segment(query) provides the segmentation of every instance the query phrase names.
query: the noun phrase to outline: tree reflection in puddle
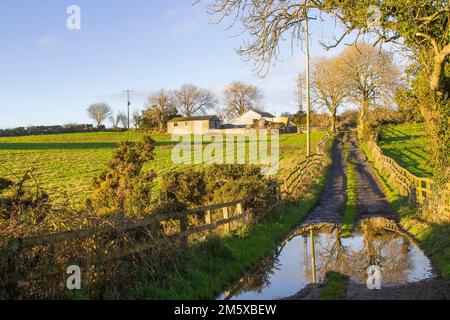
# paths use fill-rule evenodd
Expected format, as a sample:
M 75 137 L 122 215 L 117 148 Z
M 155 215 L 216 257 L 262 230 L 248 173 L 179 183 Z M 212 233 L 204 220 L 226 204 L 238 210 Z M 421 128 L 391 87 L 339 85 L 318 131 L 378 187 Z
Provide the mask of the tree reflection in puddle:
M 335 271 L 349 276 L 354 280 L 360 283 L 367 283 L 367 270 L 369 266 L 377 265 L 381 268 L 383 283 L 398 283 L 415 282 L 429 278 L 433 275 L 430 261 L 414 243 L 402 232 L 396 228 L 395 222 L 382 218 L 373 218 L 361 221 L 360 229 L 350 238 L 342 238 L 339 227 L 331 224 L 325 224 L 305 225 L 293 231 L 271 257 L 267 257 L 256 269 L 250 272 L 218 298 L 222 299 L 251 300 L 280 298 L 292 295 L 303 289 L 307 285 L 314 282 L 322 282 L 327 271 Z

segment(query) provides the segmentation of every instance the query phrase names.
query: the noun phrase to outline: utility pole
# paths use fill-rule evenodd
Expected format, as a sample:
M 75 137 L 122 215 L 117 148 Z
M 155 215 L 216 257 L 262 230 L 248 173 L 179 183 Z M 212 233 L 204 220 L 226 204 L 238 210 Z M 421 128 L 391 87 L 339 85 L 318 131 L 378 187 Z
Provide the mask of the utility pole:
M 305 34 L 306 56 L 306 108 L 307 142 L 307 156 L 311 156 L 311 139 L 310 116 L 311 107 L 310 86 L 310 63 L 309 40 L 309 24 L 308 11 L 306 7 L 305 6 L 306 16 L 305 24 L 306 23 L 305 30 Z
M 302 77 L 299 73 L 297 80 L 297 89 L 298 101 L 299 113 L 301 113 L 304 111 L 303 108 L 303 82 Z
M 127 95 L 127 113 L 128 131 L 130 128 L 130 108 L 131 104 L 130 99 L 130 94 L 134 91 L 130 90 L 124 90 L 124 93 L 128 94 Z

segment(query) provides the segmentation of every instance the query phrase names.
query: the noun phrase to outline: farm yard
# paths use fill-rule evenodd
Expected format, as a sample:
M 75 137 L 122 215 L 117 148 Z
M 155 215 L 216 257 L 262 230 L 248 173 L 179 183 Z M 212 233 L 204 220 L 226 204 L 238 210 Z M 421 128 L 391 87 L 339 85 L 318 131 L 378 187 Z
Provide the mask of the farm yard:
M 45 189 L 56 203 L 62 203 L 68 200 L 71 204 L 76 205 L 82 204 L 92 191 L 92 179 L 99 174 L 104 166 L 110 159 L 118 143 L 122 141 L 139 141 L 147 133 L 139 132 L 103 132 L 101 133 L 88 133 L 32 136 L 8 138 L 0 138 L 0 176 L 8 178 L 17 179 L 28 169 L 34 168 L 37 180 L 41 188 Z M 280 176 L 286 173 L 305 157 L 306 136 L 302 134 L 280 135 Z M 155 159 L 146 165 L 145 170 L 153 169 L 157 175 L 156 189 L 163 174 L 181 165 L 173 164 L 171 158 L 172 150 L 177 142 L 171 140 L 171 136 L 167 134 L 149 134 L 156 141 Z M 314 148 L 320 140 L 326 133 L 322 132 L 312 133 L 312 147 Z

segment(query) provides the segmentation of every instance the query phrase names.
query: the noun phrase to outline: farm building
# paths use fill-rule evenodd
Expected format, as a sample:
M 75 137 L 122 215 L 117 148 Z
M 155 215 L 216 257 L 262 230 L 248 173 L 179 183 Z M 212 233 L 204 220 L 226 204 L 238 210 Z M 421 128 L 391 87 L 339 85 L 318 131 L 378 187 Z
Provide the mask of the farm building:
M 191 134 L 195 133 L 198 134 L 202 134 L 207 132 L 211 130 L 220 130 L 222 124 L 220 120 L 217 116 L 198 116 L 196 117 L 183 117 L 175 118 L 169 121 L 167 127 L 168 133 L 173 134 Z
M 251 126 L 255 124 L 260 124 L 258 125 L 263 126 L 266 124 L 271 123 L 284 124 L 287 128 L 289 125 L 289 117 L 277 117 L 267 112 L 262 112 L 250 110 L 241 116 L 233 120 L 231 123 L 234 127 L 246 128 Z

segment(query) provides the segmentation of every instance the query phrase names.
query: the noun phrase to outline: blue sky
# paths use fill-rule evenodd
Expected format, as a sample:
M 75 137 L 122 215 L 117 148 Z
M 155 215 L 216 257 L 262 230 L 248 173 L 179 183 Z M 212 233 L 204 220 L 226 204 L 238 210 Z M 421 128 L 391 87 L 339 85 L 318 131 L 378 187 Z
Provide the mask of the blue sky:
M 243 62 L 234 49 L 242 43 L 243 38 L 232 37 L 233 33 L 225 30 L 226 25 L 211 25 L 213 19 L 202 5 L 192 6 L 190 0 L 149 1 L 145 0 L 1 0 L 0 5 L 0 71 L 2 78 L 0 89 L 0 129 L 19 126 L 76 123 L 91 123 L 85 111 L 91 103 L 103 101 L 109 103 L 115 111 L 126 109 L 123 89 L 133 89 L 132 108 L 138 110 L 143 108 L 148 94 L 162 87 L 173 89 L 184 83 L 192 83 L 211 90 L 219 96 L 223 87 L 233 80 L 245 81 L 260 86 L 265 95 L 264 103 L 268 111 L 279 114 L 286 111 L 294 112 L 296 108 L 295 91 L 295 77 L 304 70 L 304 55 L 298 47 L 292 57 L 290 50 L 283 50 L 282 57 L 284 61 L 276 64 L 265 79 L 260 79 L 253 74 L 253 66 Z M 318 44 L 319 40 L 330 34 L 336 27 L 332 21 L 321 23 L 317 21 L 312 24 L 312 55 L 335 54 L 339 49 L 326 53 Z M 67 7 L 74 4 L 81 8 L 81 30 L 71 31 L 66 28 Z

